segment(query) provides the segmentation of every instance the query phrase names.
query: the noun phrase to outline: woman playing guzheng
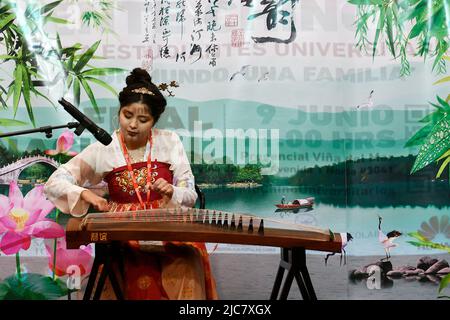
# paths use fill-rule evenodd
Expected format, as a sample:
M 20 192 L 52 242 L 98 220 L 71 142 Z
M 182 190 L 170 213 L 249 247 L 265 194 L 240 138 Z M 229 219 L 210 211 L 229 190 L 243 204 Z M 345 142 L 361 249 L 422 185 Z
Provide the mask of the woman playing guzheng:
M 127 86 L 120 92 L 119 129 L 114 132 L 112 141 L 107 147 L 98 142 L 90 145 L 64 165 L 60 166 L 50 177 L 44 188 L 47 197 L 63 212 L 78 216 L 84 215 L 91 205 L 95 210 L 114 212 L 154 208 L 193 207 L 197 198 L 192 172 L 186 153 L 178 136 L 174 132 L 153 128 L 166 106 L 166 100 L 145 70 L 135 68 L 126 79 Z M 204 243 L 183 243 L 165 242 L 160 246 L 141 242 L 131 241 L 125 244 L 125 256 L 124 291 L 126 299 L 218 299 L 207 252 Z M 109 201 L 86 187 L 98 185 L 103 181 L 108 185 Z

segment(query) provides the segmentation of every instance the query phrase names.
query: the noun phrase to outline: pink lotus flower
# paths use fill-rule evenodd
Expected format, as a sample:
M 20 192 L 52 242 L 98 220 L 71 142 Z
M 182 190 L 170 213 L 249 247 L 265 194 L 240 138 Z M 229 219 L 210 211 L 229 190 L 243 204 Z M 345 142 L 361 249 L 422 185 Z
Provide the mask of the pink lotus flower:
M 24 198 L 16 182 L 10 182 L 9 193 L 9 197 L 0 194 L 0 234 L 4 233 L 0 243 L 0 250 L 7 255 L 18 253 L 22 249 L 26 250 L 30 247 L 31 241 L 31 237 L 44 238 L 56 238 L 64 236 L 65 233 L 63 227 L 51 220 L 45 218 L 55 206 L 45 198 L 42 185 L 36 187 L 27 193 Z
M 73 146 L 74 142 L 74 133 L 69 130 L 65 130 L 59 137 L 57 141 L 56 150 L 45 150 L 45 154 L 53 156 L 60 154 L 62 154 L 70 156 L 74 156 L 78 153 L 77 152 L 71 151 L 69 151 L 72 146 Z
M 91 245 L 85 246 L 81 246 L 80 249 L 66 249 L 66 242 L 65 237 L 57 240 L 56 255 L 56 263 L 55 274 L 58 276 L 63 276 L 67 274 L 67 271 L 70 266 L 78 266 L 80 270 L 80 276 L 90 273 L 92 267 L 93 259 L 93 250 Z M 49 257 L 49 268 L 53 271 L 54 251 L 50 246 L 46 245 L 47 252 Z

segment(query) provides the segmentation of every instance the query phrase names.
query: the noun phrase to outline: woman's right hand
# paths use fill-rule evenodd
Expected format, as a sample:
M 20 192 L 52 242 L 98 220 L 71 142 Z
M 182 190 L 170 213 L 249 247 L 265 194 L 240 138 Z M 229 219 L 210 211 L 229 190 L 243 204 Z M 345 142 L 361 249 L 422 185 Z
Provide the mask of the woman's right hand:
M 93 192 L 89 190 L 83 190 L 81 194 L 81 198 L 85 201 L 91 204 L 96 210 L 101 211 L 109 211 L 108 203 L 107 200 L 97 195 Z

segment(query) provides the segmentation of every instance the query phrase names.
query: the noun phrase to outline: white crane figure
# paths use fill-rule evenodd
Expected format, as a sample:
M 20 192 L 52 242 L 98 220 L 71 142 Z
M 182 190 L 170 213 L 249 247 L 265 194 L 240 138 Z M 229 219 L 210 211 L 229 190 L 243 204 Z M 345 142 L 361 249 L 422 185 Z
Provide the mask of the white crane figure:
M 241 67 L 240 71 L 238 71 L 232 74 L 229 80 L 230 81 L 232 81 L 236 76 L 240 74 L 240 75 L 245 76 L 247 72 L 247 69 L 251 66 L 249 65 L 245 65 Z
M 347 232 L 348 233 L 340 233 L 341 236 L 342 246 L 340 258 L 340 267 L 342 264 L 342 257 L 344 254 L 344 265 L 346 265 L 346 254 L 345 247 L 347 246 L 348 242 L 352 240 L 353 238 L 351 234 Z M 327 265 L 327 260 L 328 262 L 329 257 L 335 255 L 335 251 L 334 253 L 327 254 L 325 258 L 325 265 Z
M 381 259 L 381 261 L 385 260 L 389 260 L 390 256 L 390 249 L 398 246 L 397 244 L 393 243 L 393 241 L 403 234 L 402 233 L 396 230 L 391 231 L 386 234 L 384 234 L 381 228 L 382 218 L 381 216 L 378 216 L 379 221 L 378 226 L 378 239 L 380 243 L 384 248 L 386 254 L 386 258 Z
M 372 107 L 374 103 L 373 104 L 373 99 L 372 99 L 374 91 L 373 89 L 370 93 L 368 98 L 366 102 L 357 106 L 357 109 L 362 108 L 366 108 L 364 107 L 370 108 Z

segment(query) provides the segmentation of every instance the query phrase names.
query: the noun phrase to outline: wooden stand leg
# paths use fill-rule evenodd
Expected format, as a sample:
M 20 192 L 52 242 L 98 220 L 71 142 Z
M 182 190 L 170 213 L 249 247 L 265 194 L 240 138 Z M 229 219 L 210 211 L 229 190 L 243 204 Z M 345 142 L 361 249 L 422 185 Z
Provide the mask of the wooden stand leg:
M 101 261 L 102 257 L 102 256 L 101 252 L 96 252 L 96 253 L 91 271 L 83 298 L 83 300 L 90 300 L 95 283 L 96 279 L 97 279 L 98 271 L 100 267 L 103 263 L 103 261 Z
M 270 300 L 276 300 L 280 289 L 284 274 L 285 269 L 280 265 L 278 269 L 274 285 L 271 295 Z
M 288 271 L 279 299 L 282 300 L 286 300 L 288 296 L 294 278 L 295 278 L 304 300 L 317 300 L 317 298 L 306 265 L 306 253 L 304 248 L 281 248 L 281 258 L 279 267 L 270 299 L 275 301 L 278 297 L 284 273 L 284 269 Z
M 118 244 L 112 243 L 107 244 L 96 244 L 96 253 L 92 270 L 88 282 L 86 290 L 84 295 L 83 300 L 90 300 L 95 283 L 97 279 L 98 271 L 101 265 L 103 265 L 98 282 L 95 289 L 93 300 L 99 300 L 105 284 L 106 278 L 109 277 L 112 286 L 117 299 L 122 301 L 124 298 L 118 279 L 113 267 L 113 263 L 119 263 L 120 256 L 117 251 L 121 248 Z

